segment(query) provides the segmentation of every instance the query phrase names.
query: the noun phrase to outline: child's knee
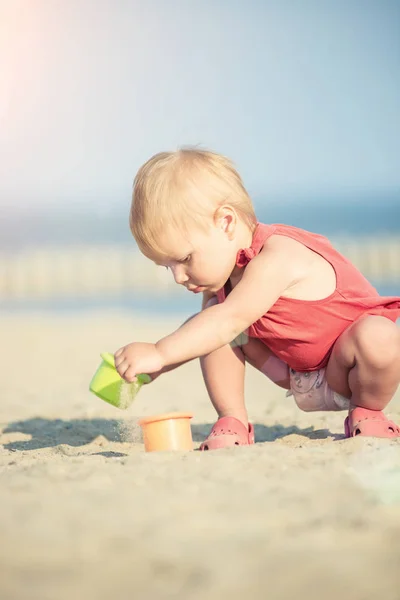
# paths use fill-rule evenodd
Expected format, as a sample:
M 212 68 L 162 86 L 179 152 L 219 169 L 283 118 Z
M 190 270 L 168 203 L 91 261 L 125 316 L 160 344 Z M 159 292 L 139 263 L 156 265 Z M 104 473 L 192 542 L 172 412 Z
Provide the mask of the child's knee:
M 355 348 L 356 360 L 363 360 L 368 364 L 378 369 L 385 369 L 393 363 L 400 360 L 400 331 L 395 323 L 384 317 L 378 316 L 369 316 L 357 323 L 353 331 L 353 340 Z

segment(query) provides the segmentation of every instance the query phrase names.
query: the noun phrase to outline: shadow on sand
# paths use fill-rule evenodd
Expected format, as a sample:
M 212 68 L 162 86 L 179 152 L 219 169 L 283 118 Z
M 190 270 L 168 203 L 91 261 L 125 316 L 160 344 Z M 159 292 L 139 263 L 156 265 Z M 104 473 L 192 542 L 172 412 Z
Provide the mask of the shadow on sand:
M 298 435 L 310 439 L 323 439 L 332 438 L 336 440 L 342 439 L 344 436 L 332 433 L 327 429 L 314 430 L 313 426 L 301 429 L 296 426 L 283 426 L 281 425 L 267 426 L 263 424 L 255 423 L 254 427 L 256 443 L 273 442 L 278 439 L 286 437 L 290 435 Z M 193 424 L 192 427 L 193 440 L 197 442 L 202 442 L 209 434 L 213 424 Z
M 124 429 L 124 421 L 113 419 L 74 419 L 70 420 L 35 418 L 27 420 L 12 422 L 3 429 L 2 434 L 19 433 L 30 435 L 32 439 L 21 441 L 13 441 L 3 444 L 4 448 L 10 451 L 26 451 L 52 447 L 63 444 L 75 447 L 83 446 L 92 443 L 97 437 L 102 436 L 110 442 L 122 443 L 128 441 Z M 327 429 L 316 430 L 312 427 L 301 429 L 296 426 L 286 427 L 280 425 L 268 426 L 261 424 L 254 424 L 256 442 L 273 442 L 278 439 L 295 434 L 311 439 L 325 439 L 330 437 L 336 440 L 344 436 L 333 434 Z M 194 442 L 199 443 L 206 439 L 212 427 L 212 423 L 197 424 L 192 425 L 192 433 Z M 114 456 L 119 453 L 105 451 L 100 454 Z

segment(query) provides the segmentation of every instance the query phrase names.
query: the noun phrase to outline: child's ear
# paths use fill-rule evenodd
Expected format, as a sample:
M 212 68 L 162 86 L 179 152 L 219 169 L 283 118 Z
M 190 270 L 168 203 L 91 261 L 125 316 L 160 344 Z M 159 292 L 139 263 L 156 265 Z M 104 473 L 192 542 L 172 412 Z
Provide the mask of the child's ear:
M 237 218 L 235 212 L 230 206 L 224 206 L 217 209 L 214 216 L 214 220 L 217 227 L 221 228 L 222 231 L 228 235 L 229 239 L 233 239 L 235 231 Z

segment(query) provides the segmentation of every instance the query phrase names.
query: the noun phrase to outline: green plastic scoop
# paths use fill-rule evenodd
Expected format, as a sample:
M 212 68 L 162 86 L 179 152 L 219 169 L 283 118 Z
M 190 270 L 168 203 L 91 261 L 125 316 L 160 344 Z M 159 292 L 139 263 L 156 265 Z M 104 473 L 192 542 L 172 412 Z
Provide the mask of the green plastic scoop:
M 146 374 L 141 374 L 137 375 L 137 382 L 129 383 L 122 379 L 115 368 L 114 357 L 111 353 L 101 353 L 102 361 L 91 381 L 89 387 L 90 391 L 106 402 L 113 405 L 118 408 L 126 410 L 132 403 L 143 384 L 151 383 L 151 377 Z

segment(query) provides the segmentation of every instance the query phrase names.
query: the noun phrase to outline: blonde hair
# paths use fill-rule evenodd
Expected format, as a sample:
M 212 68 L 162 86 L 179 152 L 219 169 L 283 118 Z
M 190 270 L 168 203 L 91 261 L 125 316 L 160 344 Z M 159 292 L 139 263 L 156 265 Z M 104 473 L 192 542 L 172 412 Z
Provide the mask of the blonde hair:
M 209 151 L 192 148 L 184 148 L 174 152 L 161 152 L 150 158 L 139 170 L 134 181 L 130 219 L 130 229 L 141 251 L 146 255 L 153 254 L 164 254 L 160 244 L 160 237 L 167 227 L 175 226 L 181 232 L 187 232 L 189 224 L 194 224 L 205 229 L 218 208 L 225 205 L 231 206 L 237 213 L 240 219 L 253 229 L 256 223 L 256 217 L 251 200 L 238 173 L 230 160 L 223 156 Z

